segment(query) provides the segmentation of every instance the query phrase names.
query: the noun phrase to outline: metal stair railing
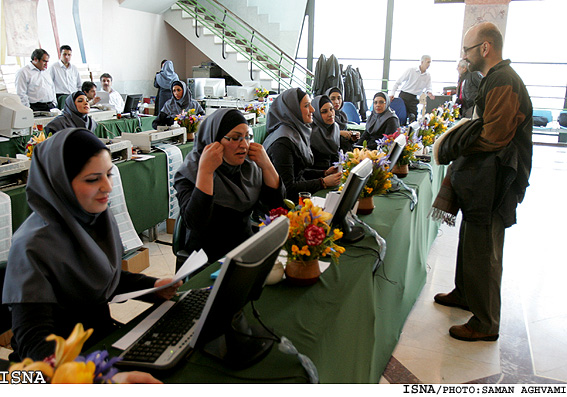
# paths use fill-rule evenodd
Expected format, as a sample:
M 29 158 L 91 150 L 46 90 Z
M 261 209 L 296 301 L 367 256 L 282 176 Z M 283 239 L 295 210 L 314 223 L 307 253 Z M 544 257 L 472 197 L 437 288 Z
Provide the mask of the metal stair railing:
M 276 45 L 227 8 L 215 0 L 182 0 L 176 4 L 195 20 L 195 33 L 198 38 L 198 25 L 200 24 L 222 39 L 221 48 L 223 59 L 226 59 L 226 44 L 240 54 L 249 59 L 250 80 L 254 80 L 253 69 L 254 65 L 278 83 L 279 90 L 295 87 L 299 87 L 308 93 L 312 93 L 312 83 L 314 79 L 314 74 L 300 64 Z

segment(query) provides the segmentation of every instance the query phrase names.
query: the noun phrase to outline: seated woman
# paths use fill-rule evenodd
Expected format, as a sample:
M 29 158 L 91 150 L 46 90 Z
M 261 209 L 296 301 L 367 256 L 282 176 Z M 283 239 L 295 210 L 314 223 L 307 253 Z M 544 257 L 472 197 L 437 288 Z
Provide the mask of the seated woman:
M 364 141 L 367 141 L 367 148 L 372 150 L 377 149 L 377 145 L 376 141 L 384 137 L 382 136 L 393 134 L 399 127 L 399 120 L 395 112 L 391 110 L 389 106 L 390 102 L 389 98 L 384 92 L 379 92 L 374 95 L 373 102 L 373 110 L 367 121 L 365 131 L 357 142 L 358 145 L 362 145 Z
M 205 112 L 201 106 L 197 101 L 192 99 L 191 94 L 184 81 L 174 81 L 171 86 L 173 97 L 163 104 L 158 116 L 152 123 L 152 127 L 155 129 L 159 126 L 169 126 L 174 124 L 174 120 L 177 115 L 182 113 L 183 110 L 188 111 L 191 109 L 195 109 L 195 114 L 200 115 L 205 115 Z
M 263 205 L 263 213 L 283 205 L 284 185 L 261 144 L 250 142 L 249 128 L 246 119 L 238 109 L 219 109 L 209 116 L 201 123 L 193 150 L 188 154 L 175 176 L 174 184 L 177 194 L 181 215 L 189 231 L 186 248 L 189 252 L 203 248 L 210 262 L 218 260 L 252 235 L 250 216 L 254 210 Z
M 335 113 L 333 105 L 327 95 L 317 96 L 313 99 L 312 105 L 315 110 L 313 117 L 312 130 L 310 144 L 314 159 L 313 169 L 318 169 L 327 170 L 339 161 L 339 154 L 340 136 L 339 127 L 335 121 Z
M 78 91 L 66 97 L 65 106 L 61 114 L 54 119 L 45 126 L 45 134 L 53 133 L 54 134 L 61 130 L 68 128 L 84 128 L 94 133 L 97 124 L 88 114 L 90 110 L 89 100 L 83 91 Z
M 311 129 L 308 125 L 313 122 L 313 109 L 309 95 L 298 88 L 292 88 L 285 91 L 274 100 L 267 115 L 266 128 L 267 136 L 263 144 L 285 186 L 287 198 L 297 203 L 299 192 L 306 192 L 314 193 L 322 189 L 337 186 L 340 181 L 341 175 L 335 166 L 325 170 L 312 170 L 314 160 L 310 145 Z
M 347 131 L 348 118 L 346 114 L 342 109 L 344 104 L 341 90 L 337 87 L 331 87 L 325 93 L 330 99 L 335 110 L 335 121 L 338 125 L 340 130 L 340 148 L 345 152 L 352 151 L 354 143 L 359 139 L 359 133 L 355 131 Z
M 159 280 L 140 274 L 134 274 L 121 270 L 122 245 L 116 221 L 108 208 L 108 198 L 112 188 L 112 164 L 108 148 L 93 134 L 85 129 L 64 129 L 36 147 L 33 154 L 26 190 L 29 205 L 33 212 L 14 234 L 8 259 L 3 291 L 2 302 L 11 307 L 14 352 L 10 356 L 11 361 L 19 361 L 27 357 L 37 360 L 42 360 L 54 353 L 55 343 L 44 340 L 48 335 L 53 334 L 67 338 L 77 323 L 82 323 L 86 329 L 93 328 L 94 332 L 85 345 L 85 350 L 114 330 L 116 326 L 111 318 L 108 303 L 116 294 L 163 285 L 172 279 Z M 174 295 L 180 283 L 155 293 L 155 298 L 168 299 Z

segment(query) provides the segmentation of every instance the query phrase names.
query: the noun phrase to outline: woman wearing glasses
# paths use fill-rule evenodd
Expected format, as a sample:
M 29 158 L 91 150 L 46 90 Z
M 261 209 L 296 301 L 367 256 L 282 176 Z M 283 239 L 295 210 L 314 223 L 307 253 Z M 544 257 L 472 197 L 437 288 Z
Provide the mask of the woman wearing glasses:
M 250 141 L 248 124 L 241 112 L 235 109 L 221 109 L 216 111 L 202 122 L 196 138 L 195 145 L 176 174 L 174 183 L 182 217 L 189 231 L 186 246 L 188 253 L 203 248 L 210 262 L 217 260 L 252 235 L 250 216 L 255 208 L 263 207 L 264 213 L 270 209 L 282 206 L 285 190 L 276 171 L 262 145 Z
M 310 96 L 298 88 L 292 88 L 285 91 L 274 100 L 268 113 L 266 127 L 268 135 L 263 144 L 275 167 L 281 177 L 286 189 L 287 198 L 297 203 L 299 192 L 306 192 L 314 193 L 322 189 L 338 186 L 341 175 L 335 166 L 325 170 L 313 170 L 314 159 L 310 144 L 310 140 L 312 131 L 310 125 L 313 121 L 313 115 L 314 109 L 311 105 Z
M 384 135 L 389 135 L 395 132 L 399 127 L 399 120 L 395 112 L 391 110 L 389 106 L 390 102 L 388 97 L 384 92 L 379 92 L 374 95 L 373 102 L 373 110 L 367 121 L 365 131 L 362 135 L 356 145 L 362 145 L 364 141 L 367 141 L 367 148 L 373 150 L 377 149 L 377 145 L 376 140 L 383 138 Z

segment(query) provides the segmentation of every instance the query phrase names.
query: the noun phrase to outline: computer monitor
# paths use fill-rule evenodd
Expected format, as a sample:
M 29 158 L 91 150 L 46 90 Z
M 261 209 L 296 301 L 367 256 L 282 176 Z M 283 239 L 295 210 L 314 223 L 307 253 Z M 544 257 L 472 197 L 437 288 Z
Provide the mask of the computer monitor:
M 205 97 L 214 98 L 221 98 L 225 96 L 225 80 L 221 78 L 207 78 L 203 88 Z
M 126 98 L 125 104 L 122 113 L 129 113 L 133 115 L 137 114 L 138 110 L 138 108 L 142 102 L 143 95 L 141 94 L 129 94 Z
M 194 348 L 200 348 L 206 353 L 212 355 L 231 367 L 244 368 L 262 359 L 270 351 L 273 341 L 269 333 L 259 326 L 249 325 L 242 310 L 248 302 L 259 299 L 267 277 L 272 269 L 283 245 L 288 238 L 289 222 L 288 217 L 280 217 L 228 253 L 206 303 L 190 344 Z
M 399 135 L 394 141 L 390 147 L 387 156 L 390 163 L 389 166 L 390 171 L 395 166 L 399 159 L 407 143 L 406 135 Z
M 31 128 L 34 124 L 34 115 L 32 110 L 28 107 L 22 105 L 19 97 L 14 94 L 4 93 L 0 93 L 0 135 L 7 137 L 10 137 L 18 135 L 29 135 L 31 132 Z
M 361 240 L 364 236 L 364 228 L 352 225 L 348 218 L 348 214 L 352 209 L 359 198 L 360 194 L 372 172 L 373 168 L 373 164 L 371 160 L 367 158 L 354 167 L 348 176 L 344 186 L 340 194 L 339 200 L 331 220 L 331 226 L 340 228 L 343 233 L 342 241 L 350 243 Z

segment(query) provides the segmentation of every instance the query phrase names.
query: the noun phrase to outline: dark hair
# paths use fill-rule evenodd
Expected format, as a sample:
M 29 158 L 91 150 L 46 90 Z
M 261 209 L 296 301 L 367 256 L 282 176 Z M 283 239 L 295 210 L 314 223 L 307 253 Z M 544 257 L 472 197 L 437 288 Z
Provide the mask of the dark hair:
M 109 150 L 104 143 L 88 130 L 83 128 L 77 128 L 74 132 L 70 133 L 64 144 L 63 151 L 63 156 L 67 177 L 70 182 L 79 174 L 89 159 L 103 150 Z
M 102 80 L 102 78 L 108 78 L 112 81 L 113 80 L 112 76 L 108 73 L 104 73 L 100 76 L 99 80 Z
M 478 32 L 478 38 L 484 42 L 485 41 L 490 42 L 496 51 L 501 52 L 503 49 L 503 38 L 501 33 L 496 26 L 497 25 L 487 23 L 480 28 Z
M 60 52 L 62 52 L 64 50 L 72 51 L 71 47 L 68 45 L 62 45 L 60 48 Z
M 41 60 L 45 54 L 46 55 L 50 56 L 49 55 L 44 49 L 39 48 L 34 50 L 31 55 L 31 59 L 32 61 L 38 59 L 36 60 Z
M 96 88 L 97 86 L 94 82 L 88 81 L 84 81 L 82 85 L 81 90 L 86 93 L 92 89 L 92 88 Z
M 169 60 L 165 59 L 163 60 L 162 61 L 160 67 L 163 67 L 164 63 L 168 61 Z

